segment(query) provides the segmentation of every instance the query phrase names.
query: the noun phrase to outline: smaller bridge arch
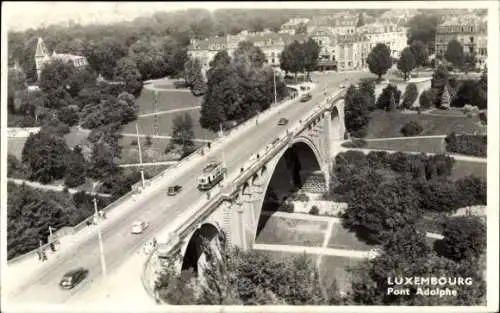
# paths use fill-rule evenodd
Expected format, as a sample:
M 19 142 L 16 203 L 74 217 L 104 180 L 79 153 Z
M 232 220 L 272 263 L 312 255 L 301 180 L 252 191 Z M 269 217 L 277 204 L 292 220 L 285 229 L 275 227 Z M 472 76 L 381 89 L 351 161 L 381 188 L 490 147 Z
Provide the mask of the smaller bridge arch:
M 182 270 L 192 270 L 197 275 L 202 271 L 203 265 L 206 261 L 204 252 L 203 239 L 207 240 L 212 248 L 217 248 L 218 241 L 218 237 L 221 233 L 219 226 L 212 223 L 205 223 L 201 224 L 199 228 L 195 230 L 190 239 L 187 245 L 187 247 L 182 260 Z

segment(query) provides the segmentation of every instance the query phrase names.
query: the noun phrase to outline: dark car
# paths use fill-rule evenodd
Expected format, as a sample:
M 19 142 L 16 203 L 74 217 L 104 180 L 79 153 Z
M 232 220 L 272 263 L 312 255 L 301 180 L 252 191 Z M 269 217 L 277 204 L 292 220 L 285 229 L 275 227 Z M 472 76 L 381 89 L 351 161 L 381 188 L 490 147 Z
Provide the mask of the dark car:
M 302 96 L 300 99 L 301 102 L 305 102 L 309 101 L 312 97 L 313 96 L 309 93 L 307 93 L 303 95 Z
M 278 125 L 284 125 L 288 124 L 288 119 L 284 118 L 280 118 L 279 123 L 278 121 Z
M 173 196 L 180 192 L 182 190 L 182 186 L 178 185 L 174 185 L 176 186 L 172 186 L 168 187 L 168 192 L 166 193 L 170 196 Z
M 70 289 L 74 288 L 77 284 L 84 280 L 88 274 L 88 270 L 82 267 L 80 267 L 71 270 L 64 274 L 60 282 L 60 286 L 65 289 Z

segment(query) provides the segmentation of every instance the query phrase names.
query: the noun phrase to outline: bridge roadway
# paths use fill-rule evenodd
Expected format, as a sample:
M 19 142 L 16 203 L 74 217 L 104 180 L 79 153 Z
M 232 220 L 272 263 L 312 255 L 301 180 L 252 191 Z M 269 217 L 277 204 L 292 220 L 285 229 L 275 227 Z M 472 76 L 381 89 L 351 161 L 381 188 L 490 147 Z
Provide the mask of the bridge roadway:
M 184 210 L 206 196 L 204 192 L 198 191 L 196 181 L 205 164 L 199 163 L 190 168 L 186 168 L 184 173 L 176 180 L 165 178 L 161 180 L 162 186 L 149 186 L 155 189 L 149 196 L 140 198 L 122 214 L 102 225 L 102 235 L 106 261 L 107 273 L 111 272 L 124 262 L 129 256 L 173 220 Z M 14 292 L 7 297 L 10 305 L 55 304 L 71 303 L 71 298 L 81 298 L 82 294 L 88 292 L 94 283 L 99 279 L 103 279 L 100 262 L 99 248 L 96 233 L 75 244 L 74 248 L 69 251 L 61 251 L 58 258 L 33 275 Z M 303 104 L 297 99 L 295 103 L 281 110 L 267 120 L 259 122 L 258 127 L 251 127 L 221 145 L 224 149 L 228 174 L 236 171 L 259 149 L 272 142 L 277 135 L 285 132 L 286 126 L 277 125 L 279 118 L 284 117 L 288 118 L 291 124 L 297 122 L 306 116 L 311 109 L 311 104 L 318 104 L 325 100 L 324 91 L 325 82 L 328 81 L 328 96 L 339 90 L 339 86 L 347 77 L 352 82 L 367 75 L 367 73 L 338 73 L 313 77 L 318 86 L 312 91 L 313 99 Z M 67 271 L 77 266 L 82 266 L 90 270 L 86 280 L 71 291 L 62 290 L 58 284 L 63 274 Z M 150 225 L 141 235 L 134 235 L 130 234 L 132 222 L 137 219 L 149 221 Z M 174 197 L 167 197 L 166 192 L 167 186 L 174 183 L 182 185 L 183 189 L 181 193 Z M 205 160 L 214 159 L 221 159 L 222 154 L 219 147 L 208 154 Z M 139 268 L 137 273 L 130 273 L 138 276 L 140 272 Z

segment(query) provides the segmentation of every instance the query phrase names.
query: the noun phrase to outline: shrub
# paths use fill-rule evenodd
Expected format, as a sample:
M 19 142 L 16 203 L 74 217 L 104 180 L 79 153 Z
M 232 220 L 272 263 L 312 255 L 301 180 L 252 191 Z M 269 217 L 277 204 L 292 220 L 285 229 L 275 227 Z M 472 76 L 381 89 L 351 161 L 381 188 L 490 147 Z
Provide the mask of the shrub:
M 342 143 L 342 147 L 353 148 L 360 148 L 366 145 L 366 141 L 363 139 L 357 138 L 353 138 L 352 140 L 348 142 Z
M 285 202 L 280 206 L 280 210 L 278 211 L 281 211 L 289 213 L 293 213 L 294 211 L 294 204 L 291 202 Z
M 410 136 L 415 136 L 419 134 L 423 131 L 423 127 L 416 121 L 411 121 L 402 126 L 402 127 L 400 131 L 403 135 L 407 137 Z
M 429 109 L 432 105 L 434 101 L 434 94 L 432 90 L 433 89 L 426 89 L 428 90 L 424 90 L 420 95 L 419 100 L 420 107 L 423 109 Z
M 152 140 L 151 135 L 150 137 L 149 135 L 145 137 L 145 142 L 146 146 L 151 146 L 152 144 Z
M 406 88 L 405 91 L 401 105 L 402 109 L 408 109 L 412 108 L 413 105 L 418 96 L 418 91 L 417 87 L 415 83 L 409 83 Z
M 479 119 L 480 117 L 481 122 L 483 125 L 487 125 L 487 112 L 480 112 L 479 115 Z
M 477 258 L 486 250 L 486 225 L 476 217 L 458 217 L 456 218 L 449 219 L 445 222 L 443 234 L 444 238 L 442 241 L 442 250 L 441 254 L 455 261 L 461 261 L 465 259 Z
M 138 143 L 137 139 L 133 139 L 130 144 L 132 146 L 137 146 L 138 144 Z
M 315 205 L 313 205 L 310 210 L 309 213 L 309 214 L 314 215 L 319 215 L 319 208 Z
M 388 111 L 395 111 L 395 110 L 399 105 L 401 96 L 401 92 L 395 85 L 391 84 L 390 84 L 385 87 L 377 100 L 376 105 L 377 109 Z
M 294 194 L 293 199 L 294 201 L 307 202 L 309 201 L 309 196 L 306 194 L 301 192 L 299 193 Z
M 457 135 L 454 133 L 450 133 L 445 139 L 446 146 L 446 150 L 449 152 L 468 155 L 483 157 L 487 157 L 487 135 Z

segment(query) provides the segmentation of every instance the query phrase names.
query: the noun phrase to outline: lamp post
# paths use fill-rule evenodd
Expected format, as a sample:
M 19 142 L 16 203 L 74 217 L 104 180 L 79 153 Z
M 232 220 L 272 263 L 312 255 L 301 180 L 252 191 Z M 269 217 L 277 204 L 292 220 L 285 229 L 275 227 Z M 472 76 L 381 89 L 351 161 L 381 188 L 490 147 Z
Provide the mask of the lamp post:
M 103 276 L 106 276 L 106 265 L 105 260 L 104 249 L 102 240 L 102 236 L 100 227 L 98 227 L 97 230 L 98 234 L 98 238 L 100 253 L 101 266 L 102 270 Z M 95 196 L 93 200 L 94 203 L 95 217 L 97 221 L 98 219 L 97 200 L 96 200 Z
M 139 154 L 140 169 L 142 186 L 143 188 L 145 187 L 144 170 L 142 159 L 141 145 L 140 142 L 138 127 L 137 122 L 136 124 L 136 131 L 137 139 Z
M 274 103 L 276 107 L 277 104 L 277 100 L 276 85 L 276 73 L 273 68 L 273 78 L 274 94 Z

